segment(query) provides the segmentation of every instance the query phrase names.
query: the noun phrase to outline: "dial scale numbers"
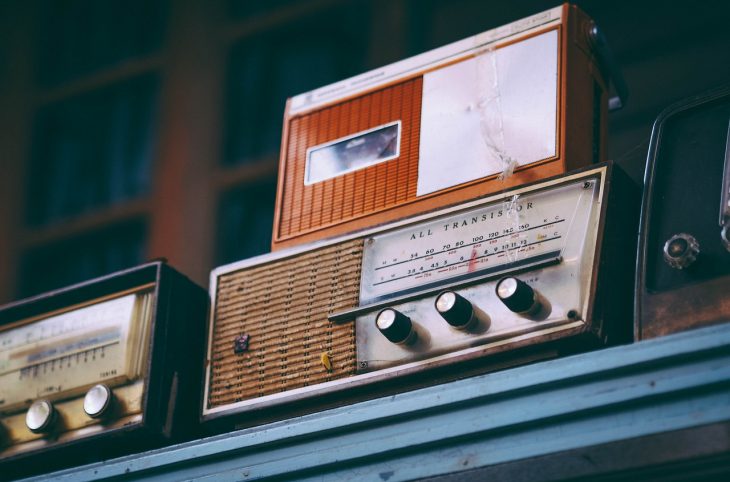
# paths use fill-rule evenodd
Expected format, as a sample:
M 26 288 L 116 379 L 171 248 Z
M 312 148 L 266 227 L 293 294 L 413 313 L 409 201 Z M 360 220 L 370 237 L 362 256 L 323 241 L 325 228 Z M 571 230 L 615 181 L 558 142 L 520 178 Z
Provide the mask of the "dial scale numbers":
M 148 290 L 102 301 L 38 320 L 26 322 L 0 332 L 0 411 L 6 413 L 27 406 L 29 400 L 41 398 L 53 399 L 76 395 L 95 383 L 103 382 L 113 385 L 131 381 L 138 377 L 143 366 L 151 316 L 152 292 Z
M 594 175 L 575 178 L 467 210 L 433 218 L 417 225 L 390 231 L 365 239 L 361 291 L 361 305 L 356 314 L 357 370 L 362 373 L 449 354 L 457 350 L 480 350 L 578 326 L 587 315 L 587 302 L 591 281 L 601 208 L 602 178 Z M 498 280 L 505 276 L 515 276 L 527 283 L 542 297 L 546 308 L 538 318 L 510 311 L 495 293 Z M 449 287 L 485 314 L 484 320 L 467 330 L 451 327 L 436 311 L 435 304 L 438 292 Z M 400 312 L 411 320 L 416 342 L 410 343 L 393 343 L 377 329 L 376 322 L 380 308 L 386 307 Z
M 568 234 L 577 217 L 589 212 L 597 192 L 595 180 L 576 182 L 553 189 L 524 194 L 471 210 L 443 217 L 411 227 L 396 230 L 368 238 L 365 243 L 360 296 L 362 305 L 429 288 L 440 284 L 509 271 L 544 259 L 561 257 L 565 248 Z

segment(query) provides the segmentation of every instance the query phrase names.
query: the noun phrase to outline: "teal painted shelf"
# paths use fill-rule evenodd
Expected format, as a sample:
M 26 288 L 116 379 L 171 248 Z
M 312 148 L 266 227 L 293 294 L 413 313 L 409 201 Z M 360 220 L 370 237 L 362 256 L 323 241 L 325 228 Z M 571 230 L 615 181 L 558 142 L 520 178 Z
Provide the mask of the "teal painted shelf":
M 657 466 L 711 459 L 719 472 L 730 467 L 730 323 L 492 373 L 174 446 L 150 452 L 44 475 L 37 480 L 77 481 L 122 478 L 126 480 L 185 480 L 226 481 L 241 480 L 394 481 L 430 478 L 452 480 L 455 476 L 477 480 L 501 474 L 511 480 L 534 480 L 622 473 Z M 675 470 L 692 470 L 690 465 Z

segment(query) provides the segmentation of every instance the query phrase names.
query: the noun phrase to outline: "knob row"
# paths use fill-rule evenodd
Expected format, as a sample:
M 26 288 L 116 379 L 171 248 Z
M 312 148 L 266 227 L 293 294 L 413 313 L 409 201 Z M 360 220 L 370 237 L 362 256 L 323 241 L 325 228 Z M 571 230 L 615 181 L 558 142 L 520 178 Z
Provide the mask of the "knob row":
M 38 400 L 33 403 L 26 412 L 26 425 L 31 432 L 36 433 L 45 433 L 51 430 L 57 419 L 57 412 L 52 402 L 45 400 Z M 84 397 L 83 408 L 85 413 L 92 418 L 102 418 L 109 413 L 114 396 L 111 389 L 107 386 L 103 384 L 98 384 L 89 389 Z
M 489 317 L 475 305 L 454 291 L 447 290 L 440 293 L 435 300 L 434 307 L 441 317 L 452 327 L 466 331 L 481 321 L 488 327 L 489 323 Z M 536 292 L 526 283 L 514 277 L 505 277 L 498 282 L 495 290 L 498 298 L 512 311 L 523 316 L 530 316 L 538 312 L 542 307 Z M 390 341 L 397 344 L 409 344 L 415 337 L 411 319 L 404 314 L 392 308 L 385 308 L 376 315 L 375 324 L 379 331 Z

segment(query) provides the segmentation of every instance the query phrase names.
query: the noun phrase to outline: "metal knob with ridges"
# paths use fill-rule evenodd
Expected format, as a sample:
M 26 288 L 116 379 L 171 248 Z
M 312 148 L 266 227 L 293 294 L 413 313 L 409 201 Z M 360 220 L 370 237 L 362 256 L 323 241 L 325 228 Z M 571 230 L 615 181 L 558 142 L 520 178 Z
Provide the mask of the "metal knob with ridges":
M 700 251 L 699 244 L 697 240 L 692 235 L 685 233 L 680 233 L 674 235 L 665 242 L 663 249 L 663 256 L 664 260 L 670 267 L 681 270 L 689 267 L 695 262 Z

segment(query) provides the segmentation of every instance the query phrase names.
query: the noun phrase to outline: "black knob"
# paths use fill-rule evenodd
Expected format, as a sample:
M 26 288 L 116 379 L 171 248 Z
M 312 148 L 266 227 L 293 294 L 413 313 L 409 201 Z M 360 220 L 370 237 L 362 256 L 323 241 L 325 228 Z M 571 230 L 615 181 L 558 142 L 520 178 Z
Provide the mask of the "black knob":
M 413 326 L 410 318 L 402 313 L 391 308 L 385 308 L 378 313 L 375 320 L 376 325 L 379 331 L 390 341 L 394 343 L 399 344 L 407 342 L 413 333 Z
M 519 314 L 533 313 L 537 312 L 540 307 L 535 291 L 526 283 L 514 277 L 507 277 L 501 279 L 496 286 L 496 293 L 499 299 L 512 311 Z
M 695 238 L 691 235 L 686 233 L 679 233 L 668 239 L 664 245 L 663 250 L 663 257 L 666 263 L 673 268 L 678 269 L 683 269 L 688 267 L 695 262 L 699 253 L 699 244 Z
M 452 291 L 443 291 L 437 297 L 435 301 L 435 307 L 437 311 L 444 319 L 448 324 L 456 328 L 462 329 L 467 327 L 475 319 L 474 314 L 474 308 L 471 302 L 460 295 Z

